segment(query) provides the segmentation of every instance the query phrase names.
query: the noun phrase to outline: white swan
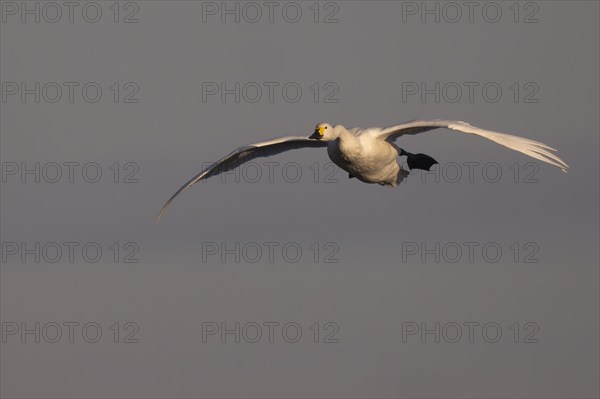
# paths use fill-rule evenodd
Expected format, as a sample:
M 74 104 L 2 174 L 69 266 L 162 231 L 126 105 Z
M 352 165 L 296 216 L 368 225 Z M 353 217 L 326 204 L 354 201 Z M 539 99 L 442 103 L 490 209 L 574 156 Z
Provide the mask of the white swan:
M 290 150 L 309 147 L 326 147 L 330 159 L 341 168 L 348 172 L 350 178 L 356 178 L 366 183 L 375 183 L 388 186 L 397 186 L 409 173 L 402 169 L 396 160 L 399 155 L 407 156 L 407 164 L 410 169 L 418 169 L 429 170 L 436 161 L 429 156 L 422 154 L 412 154 L 396 146 L 393 141 L 403 135 L 420 133 L 439 128 L 445 128 L 486 138 L 504 146 L 560 168 L 565 172 L 569 165 L 551 152 L 556 150 L 542 143 L 512 135 L 485 130 L 460 121 L 440 120 L 416 120 L 385 128 L 357 128 L 347 129 L 341 125 L 332 126 L 328 123 L 319 123 L 310 137 L 286 136 L 241 147 L 221 159 L 195 176 L 174 193 L 160 210 L 156 218 L 157 223 L 169 205 L 179 193 L 199 181 L 235 168 L 242 164 L 258 157 L 270 156 Z

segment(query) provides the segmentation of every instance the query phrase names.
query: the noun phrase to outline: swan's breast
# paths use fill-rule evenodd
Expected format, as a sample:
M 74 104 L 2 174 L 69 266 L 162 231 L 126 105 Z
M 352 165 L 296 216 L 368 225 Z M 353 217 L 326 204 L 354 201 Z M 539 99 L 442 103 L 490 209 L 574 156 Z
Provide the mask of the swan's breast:
M 341 139 L 328 143 L 328 154 L 332 161 L 338 166 L 364 181 L 377 181 L 387 175 L 396 170 L 397 166 L 396 160 L 397 154 L 396 150 L 386 142 L 377 140 L 363 140 L 359 139 L 352 142 L 345 142 Z

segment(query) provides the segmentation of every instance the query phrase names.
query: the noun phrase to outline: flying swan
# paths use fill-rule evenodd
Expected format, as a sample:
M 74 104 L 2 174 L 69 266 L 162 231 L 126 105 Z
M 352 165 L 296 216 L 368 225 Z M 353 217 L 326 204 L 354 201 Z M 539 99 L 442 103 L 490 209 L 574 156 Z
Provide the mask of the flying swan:
M 312 147 L 326 147 L 330 159 L 338 166 L 349 173 L 349 178 L 355 178 L 366 183 L 375 183 L 385 186 L 396 187 L 408 174 L 397 162 L 397 156 L 406 156 L 409 169 L 429 170 L 437 161 L 425 154 L 413 154 L 405 151 L 393 143 L 399 136 L 416 134 L 439 128 L 444 128 L 483 137 L 504 146 L 560 168 L 565 172 L 568 166 L 564 161 L 550 151 L 557 151 L 543 143 L 512 135 L 485 130 L 460 121 L 440 120 L 415 120 L 385 128 L 357 128 L 347 129 L 341 125 L 332 126 L 328 123 L 319 123 L 310 137 L 297 136 L 286 136 L 241 147 L 232 152 L 198 174 L 176 191 L 162 207 L 156 217 L 157 222 L 177 195 L 197 182 L 233 169 L 255 158 L 271 156 L 290 150 Z

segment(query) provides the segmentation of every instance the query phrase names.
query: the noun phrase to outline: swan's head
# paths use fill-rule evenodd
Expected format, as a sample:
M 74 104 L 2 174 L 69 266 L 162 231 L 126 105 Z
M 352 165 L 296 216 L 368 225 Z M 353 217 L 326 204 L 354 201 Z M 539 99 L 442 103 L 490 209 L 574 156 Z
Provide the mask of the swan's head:
M 324 141 L 331 141 L 336 140 L 338 136 L 335 131 L 332 125 L 328 123 L 320 123 L 316 125 L 314 132 L 309 138 Z

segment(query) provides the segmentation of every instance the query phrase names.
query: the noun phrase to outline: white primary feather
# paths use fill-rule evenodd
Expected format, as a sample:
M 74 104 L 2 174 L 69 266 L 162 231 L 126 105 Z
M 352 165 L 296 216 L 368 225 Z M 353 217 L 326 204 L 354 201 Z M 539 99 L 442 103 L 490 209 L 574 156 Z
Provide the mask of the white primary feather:
M 202 180 L 236 168 L 242 164 L 258 157 L 263 157 L 270 156 L 294 149 L 313 147 L 325 147 L 326 143 L 300 136 L 285 136 L 266 141 L 252 144 L 240 147 L 216 162 L 199 173 L 177 190 L 161 208 L 155 219 L 157 223 L 172 201 L 184 190 Z
M 564 161 L 550 151 L 556 151 L 555 149 L 543 143 L 509 134 L 491 131 L 479 128 L 461 121 L 441 120 L 416 120 L 382 129 L 378 136 L 380 138 L 388 141 L 392 141 L 401 136 L 407 134 L 416 134 L 439 128 L 445 128 L 466 133 L 480 136 L 504 146 L 560 168 L 566 173 L 568 166 Z

